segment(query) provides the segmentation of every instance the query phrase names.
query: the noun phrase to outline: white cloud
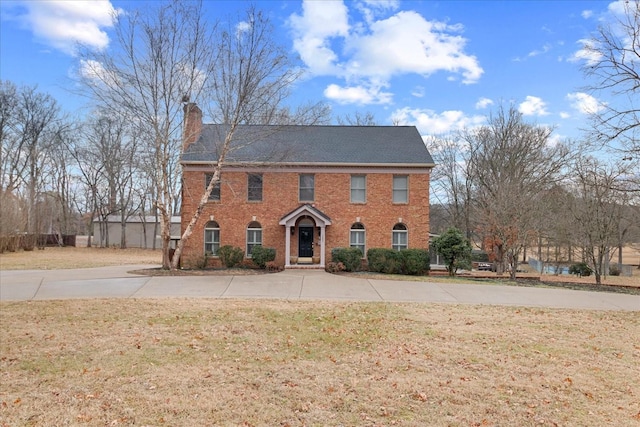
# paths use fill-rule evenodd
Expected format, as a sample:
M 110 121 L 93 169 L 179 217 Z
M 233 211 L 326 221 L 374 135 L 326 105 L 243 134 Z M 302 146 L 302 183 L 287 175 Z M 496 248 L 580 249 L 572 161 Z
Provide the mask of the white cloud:
M 71 55 L 75 54 L 77 43 L 99 50 L 106 48 L 109 42 L 108 34 L 103 29 L 113 27 L 113 18 L 122 11 L 114 9 L 109 0 L 81 1 L 49 0 L 51 1 L 22 1 L 16 4 L 25 7 L 17 12 L 12 18 L 17 20 L 34 34 L 37 39 L 43 43 Z
M 425 88 L 422 86 L 417 86 L 411 91 L 411 95 L 415 97 L 420 98 L 424 97 L 425 93 Z
M 322 2 L 318 1 L 303 1 L 302 15 L 294 14 L 290 16 L 289 22 L 293 32 L 294 47 L 312 75 L 330 76 L 344 80 L 348 86 L 362 86 L 366 87 L 387 86 L 392 77 L 407 74 L 417 74 L 426 77 L 439 71 L 444 71 L 467 84 L 478 82 L 483 72 L 476 57 L 464 52 L 466 39 L 459 34 L 463 26 L 427 20 L 414 11 L 400 11 L 387 18 L 378 19 L 372 14 L 366 15 L 365 22 L 355 22 L 349 25 L 347 6 L 341 1 Z M 370 8 L 375 4 L 377 14 L 397 8 L 397 2 L 360 2 L 358 8 Z
M 476 102 L 475 107 L 477 109 L 484 109 L 488 107 L 489 106 L 494 104 L 494 101 L 488 98 L 484 97 L 482 97 Z
M 562 119 L 567 119 L 571 117 L 571 115 L 569 113 L 565 112 L 560 112 L 559 114 Z
M 239 34 L 247 32 L 251 29 L 251 23 L 246 21 L 240 21 L 236 26 L 236 32 Z
M 331 46 L 331 39 L 337 37 L 347 37 L 349 30 L 347 8 L 342 2 L 333 2 L 305 1 L 302 5 L 303 10 L 302 15 L 294 14 L 290 16 L 289 21 L 295 35 L 294 40 L 294 48 L 312 73 L 319 75 L 337 73 L 336 65 L 337 57 Z
M 369 77 L 389 78 L 394 75 L 413 73 L 427 76 L 438 71 L 445 71 L 462 75 L 464 83 L 474 83 L 479 79 L 483 72 L 475 57 L 464 54 L 463 51 L 466 39 L 455 33 L 460 28 L 442 23 L 427 21 L 415 11 L 403 11 L 386 19 L 371 23 L 368 34 L 352 37 L 346 41 L 347 53 L 351 54 L 346 65 L 347 73 Z
M 80 60 L 80 64 L 77 72 L 80 78 L 85 79 L 90 84 L 94 86 L 103 86 L 116 87 L 120 85 L 120 80 L 116 75 L 111 73 L 104 68 L 103 64 L 97 61 L 89 59 L 90 60 Z
M 533 57 L 547 53 L 550 49 L 551 51 L 551 45 L 547 43 L 540 49 L 532 50 L 534 51 L 529 52 L 527 56 L 529 57 Z
M 532 116 L 530 115 L 541 116 L 550 114 L 546 111 L 546 104 L 541 98 L 533 96 L 527 96 L 524 101 L 519 105 L 518 110 L 520 112 L 525 116 Z
M 572 102 L 571 106 L 578 111 L 583 114 L 595 114 L 603 110 L 606 104 L 601 103 L 594 97 L 586 93 L 580 92 L 576 92 L 574 93 L 570 93 L 567 95 L 567 99 Z
M 449 133 L 453 131 L 460 130 L 465 128 L 477 126 L 485 122 L 485 116 L 467 116 L 464 112 L 457 110 L 446 111 L 439 113 L 426 109 L 413 109 L 407 107 L 394 111 L 391 117 L 393 122 L 405 125 L 413 125 L 417 127 L 421 135 L 440 135 Z
M 601 59 L 602 55 L 594 49 L 593 41 L 588 39 L 581 39 L 577 41 L 582 45 L 582 48 L 575 52 L 569 59 L 570 62 L 586 61 L 587 65 L 594 65 Z
M 584 19 L 588 19 L 593 16 L 593 11 L 591 10 L 586 10 L 582 11 L 581 15 Z
M 611 2 L 608 6 L 608 11 L 613 14 L 619 16 L 624 16 L 625 12 L 628 7 L 638 7 L 633 5 L 633 1 L 631 6 L 628 4 L 631 3 L 627 0 L 618 0 Z
M 336 84 L 331 84 L 325 89 L 324 94 L 327 98 L 342 104 L 358 104 L 362 105 L 375 104 L 387 104 L 391 102 L 392 94 L 388 92 L 383 92 L 381 87 L 370 87 L 360 86 L 342 87 Z

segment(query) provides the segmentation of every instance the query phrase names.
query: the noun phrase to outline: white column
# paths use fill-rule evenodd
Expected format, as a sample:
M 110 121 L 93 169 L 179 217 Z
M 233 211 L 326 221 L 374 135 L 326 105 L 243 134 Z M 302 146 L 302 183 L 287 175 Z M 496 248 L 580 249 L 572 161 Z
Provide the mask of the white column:
M 290 266 L 290 245 L 291 231 L 291 227 L 290 225 L 286 225 L 285 236 L 285 268 Z
M 326 230 L 325 224 L 321 225 L 321 234 L 320 238 L 321 242 L 321 246 L 320 265 L 321 267 L 325 267 L 325 228 Z

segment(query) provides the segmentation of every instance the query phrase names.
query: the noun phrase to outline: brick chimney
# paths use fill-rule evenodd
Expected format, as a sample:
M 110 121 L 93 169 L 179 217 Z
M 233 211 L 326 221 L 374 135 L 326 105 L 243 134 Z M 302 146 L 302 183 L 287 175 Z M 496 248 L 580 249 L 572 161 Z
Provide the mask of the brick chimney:
M 195 103 L 187 102 L 183 108 L 184 112 L 183 135 L 183 142 L 182 151 L 185 152 L 188 147 L 193 143 L 196 142 L 200 135 L 202 130 L 202 111 Z

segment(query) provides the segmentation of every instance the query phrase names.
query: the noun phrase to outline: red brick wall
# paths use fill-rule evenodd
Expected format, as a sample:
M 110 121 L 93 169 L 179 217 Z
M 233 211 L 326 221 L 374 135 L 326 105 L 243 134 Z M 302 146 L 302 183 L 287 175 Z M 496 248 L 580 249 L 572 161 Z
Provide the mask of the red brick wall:
M 409 174 L 409 204 L 392 204 L 392 180 L 394 173 L 379 172 L 353 173 L 366 176 L 366 204 L 355 204 L 350 202 L 350 173 L 338 173 L 322 172 L 317 169 L 312 172 L 315 176 L 315 201 L 310 203 L 330 217 L 332 224 L 326 228 L 326 262 L 330 261 L 331 248 L 349 246 L 349 233 L 351 226 L 359 217 L 366 230 L 366 248 L 391 247 L 392 227 L 401 219 L 408 229 L 409 248 L 427 248 L 429 228 L 429 173 Z M 204 225 L 209 221 L 211 214 L 220 227 L 220 245 L 231 245 L 246 249 L 246 227 L 254 218 L 262 225 L 264 246 L 276 248 L 276 262 L 285 265 L 285 227 L 278 224 L 282 217 L 305 203 L 298 200 L 299 172 L 263 172 L 263 202 L 247 202 L 247 173 L 228 169 L 222 171 L 221 200 L 208 202 L 192 235 L 185 246 L 182 258 L 182 266 L 189 267 L 202 260 L 204 249 Z M 183 231 L 190 220 L 204 189 L 204 172 L 186 169 L 183 176 L 182 225 Z M 297 253 L 297 233 L 291 237 L 291 250 L 293 256 Z M 315 255 L 319 255 L 320 247 L 316 246 Z

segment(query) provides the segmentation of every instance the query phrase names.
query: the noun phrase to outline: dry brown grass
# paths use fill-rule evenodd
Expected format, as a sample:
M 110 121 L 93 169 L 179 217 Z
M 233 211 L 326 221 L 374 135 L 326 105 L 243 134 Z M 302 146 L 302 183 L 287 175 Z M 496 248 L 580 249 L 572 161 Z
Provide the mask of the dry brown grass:
M 4 270 L 33 269 L 59 269 L 82 268 L 99 267 L 115 265 L 151 264 L 159 265 L 162 261 L 162 254 L 160 250 L 129 249 L 122 250 L 110 248 L 54 247 L 49 247 L 42 250 L 8 252 L 0 254 L 0 268 Z
M 1 303 L 0 345 L 0 426 L 104 425 L 168 425 L 323 426 L 327 425 L 406 426 L 495 426 L 502 425 L 640 426 L 640 383 L 637 376 L 640 363 L 640 317 L 638 313 L 554 310 L 502 307 L 369 303 L 296 302 L 168 299 L 164 300 L 116 300 Z

